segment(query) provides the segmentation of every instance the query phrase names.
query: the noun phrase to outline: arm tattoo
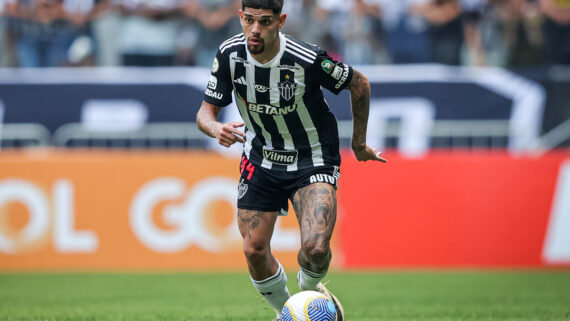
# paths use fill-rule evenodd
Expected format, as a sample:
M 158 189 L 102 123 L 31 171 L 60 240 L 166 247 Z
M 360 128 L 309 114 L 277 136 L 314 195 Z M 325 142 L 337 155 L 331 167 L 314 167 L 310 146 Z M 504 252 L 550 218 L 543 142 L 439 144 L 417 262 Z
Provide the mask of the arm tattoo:
M 356 70 L 354 70 L 354 74 L 351 82 L 349 88 L 351 95 L 351 99 L 353 119 L 353 133 L 352 144 L 353 148 L 361 148 L 366 146 L 366 135 L 370 101 L 370 85 L 367 78 L 363 74 Z

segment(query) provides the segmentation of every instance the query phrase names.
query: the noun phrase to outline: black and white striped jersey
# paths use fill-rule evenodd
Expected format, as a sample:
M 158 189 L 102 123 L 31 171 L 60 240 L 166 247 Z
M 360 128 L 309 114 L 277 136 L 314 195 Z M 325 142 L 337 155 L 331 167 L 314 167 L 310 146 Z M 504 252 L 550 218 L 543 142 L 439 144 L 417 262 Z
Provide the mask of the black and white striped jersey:
M 204 95 L 204 101 L 223 108 L 232 102 L 231 92 L 233 91 L 237 107 L 246 125 L 246 142 L 244 146 L 244 153 L 253 164 L 268 169 L 284 171 L 293 171 L 327 165 L 340 165 L 340 159 L 337 122 L 324 99 L 321 86 L 337 94 L 350 83 L 353 71 L 349 65 L 334 60 L 321 48 L 298 40 L 280 33 L 280 51 L 272 60 L 265 64 L 261 64 L 252 57 L 247 49 L 244 34 L 239 34 L 227 40 L 221 44 L 215 57 L 209 82 Z

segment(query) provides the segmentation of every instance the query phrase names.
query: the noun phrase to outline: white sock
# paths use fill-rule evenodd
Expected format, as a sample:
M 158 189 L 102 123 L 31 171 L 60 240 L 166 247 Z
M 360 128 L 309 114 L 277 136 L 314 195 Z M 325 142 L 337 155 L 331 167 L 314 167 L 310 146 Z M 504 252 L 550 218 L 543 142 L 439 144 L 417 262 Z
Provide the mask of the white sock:
M 277 262 L 279 266 L 278 270 L 276 274 L 264 280 L 258 281 L 254 280 L 250 277 L 251 280 L 256 289 L 259 291 L 263 298 L 275 311 L 278 317 L 280 317 L 282 309 L 285 303 L 290 296 L 287 286 L 287 277 L 281 264 Z
M 314 290 L 316 289 L 316 285 L 323 279 L 326 274 L 326 272 L 321 274 L 310 271 L 300 267 L 300 271 L 298 273 L 297 277 L 297 281 L 299 286 L 303 291 L 308 290 Z

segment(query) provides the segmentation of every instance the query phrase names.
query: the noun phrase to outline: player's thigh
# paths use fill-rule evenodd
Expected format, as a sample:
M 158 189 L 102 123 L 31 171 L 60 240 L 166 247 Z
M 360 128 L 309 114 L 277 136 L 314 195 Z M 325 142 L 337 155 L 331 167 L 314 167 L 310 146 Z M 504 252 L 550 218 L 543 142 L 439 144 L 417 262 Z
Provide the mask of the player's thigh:
M 251 245 L 258 245 L 269 244 L 271 239 L 278 214 L 278 212 L 269 212 L 257 210 L 241 209 L 238 208 L 238 225 L 240 233 L 246 242 L 254 243 Z
M 337 205 L 336 190 L 333 185 L 326 183 L 313 183 L 297 190 L 293 198 L 293 205 L 299 224 L 301 232 L 301 242 L 312 240 L 328 242 L 332 234 L 336 220 L 337 212 Z

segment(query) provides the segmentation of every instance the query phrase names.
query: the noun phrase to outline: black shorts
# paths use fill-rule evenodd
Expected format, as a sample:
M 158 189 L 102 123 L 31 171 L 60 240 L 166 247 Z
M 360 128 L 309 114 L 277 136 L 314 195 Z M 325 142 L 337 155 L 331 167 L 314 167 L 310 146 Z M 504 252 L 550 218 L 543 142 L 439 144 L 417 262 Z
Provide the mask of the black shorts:
M 270 170 L 251 164 L 246 156 L 242 155 L 240 166 L 241 175 L 238 187 L 238 197 L 237 208 L 244 209 L 272 212 L 280 212 L 280 215 L 287 215 L 288 207 L 288 199 L 292 199 L 296 191 L 300 188 L 314 183 L 321 182 L 327 183 L 337 188 L 337 183 L 340 176 L 339 166 L 329 165 L 320 166 L 306 170 L 301 170 L 293 172 L 275 171 Z

